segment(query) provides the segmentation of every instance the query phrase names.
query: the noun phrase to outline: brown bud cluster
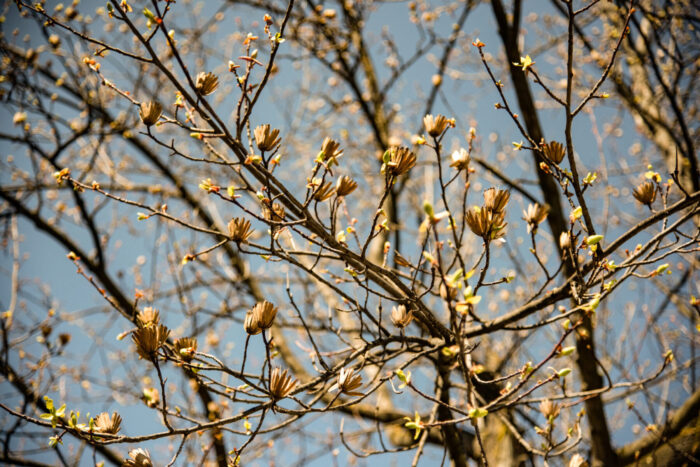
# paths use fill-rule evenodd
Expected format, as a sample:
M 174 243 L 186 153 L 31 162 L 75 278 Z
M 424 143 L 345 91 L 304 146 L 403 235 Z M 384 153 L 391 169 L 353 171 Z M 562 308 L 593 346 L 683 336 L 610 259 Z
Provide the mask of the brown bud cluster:
M 139 327 L 144 327 L 155 326 L 160 323 L 160 318 L 158 310 L 152 307 L 146 307 L 137 313 L 137 318 L 136 322 Z

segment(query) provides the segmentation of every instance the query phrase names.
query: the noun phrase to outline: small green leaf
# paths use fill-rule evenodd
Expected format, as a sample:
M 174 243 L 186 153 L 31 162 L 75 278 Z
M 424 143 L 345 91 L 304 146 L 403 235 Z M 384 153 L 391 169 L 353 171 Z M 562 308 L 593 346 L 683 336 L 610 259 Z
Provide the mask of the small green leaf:
M 429 201 L 425 200 L 423 204 L 423 209 L 427 216 L 431 218 L 434 216 L 434 209 L 432 205 Z
M 383 155 L 382 159 L 385 164 L 389 163 L 391 159 L 391 152 L 390 150 L 386 150 Z
M 149 20 L 152 21 L 156 21 L 156 17 L 155 17 L 154 13 L 147 8 L 144 8 L 143 11 L 144 16 Z
M 576 349 L 575 346 L 568 346 L 570 347 L 566 347 L 561 350 L 558 355 L 560 357 L 562 357 L 570 355 L 575 352 Z
M 471 419 L 481 418 L 485 417 L 488 413 L 488 410 L 487 410 L 483 408 L 473 408 L 469 410 L 468 415 Z
M 570 215 L 570 220 L 573 222 L 579 219 L 582 215 L 582 207 L 579 206 L 572 211 Z
M 595 245 L 596 245 L 601 241 L 603 240 L 604 236 L 602 235 L 592 235 L 586 239 L 586 244 L 590 246 Z
M 583 184 L 586 185 L 592 185 L 595 181 L 597 178 L 597 173 L 595 172 L 589 172 L 585 178 L 584 177 Z

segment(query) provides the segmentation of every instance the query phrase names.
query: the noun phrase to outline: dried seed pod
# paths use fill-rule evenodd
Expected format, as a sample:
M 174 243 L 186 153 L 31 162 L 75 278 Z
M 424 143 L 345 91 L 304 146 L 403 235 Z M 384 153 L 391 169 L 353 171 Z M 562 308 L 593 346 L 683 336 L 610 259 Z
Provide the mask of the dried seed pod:
M 255 315 L 252 310 L 252 309 L 247 311 L 244 321 L 244 329 L 248 335 L 255 335 L 259 334 L 262 330 L 258 325 Z
M 319 186 L 315 191 L 313 196 L 316 201 L 322 202 L 330 198 L 335 192 L 335 187 L 333 187 L 333 183 L 329 181 L 324 184 Z

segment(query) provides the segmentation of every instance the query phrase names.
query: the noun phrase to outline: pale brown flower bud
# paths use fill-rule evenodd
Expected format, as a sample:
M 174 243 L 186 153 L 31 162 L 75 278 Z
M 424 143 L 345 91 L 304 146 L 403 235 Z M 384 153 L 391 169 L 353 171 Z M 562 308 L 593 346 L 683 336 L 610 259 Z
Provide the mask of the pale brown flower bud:
M 233 218 L 228 225 L 228 231 L 230 238 L 234 241 L 238 243 L 243 243 L 247 242 L 248 238 L 253 234 L 253 230 L 251 228 L 251 223 L 247 219 L 243 218 Z
M 337 158 L 341 157 L 344 151 L 340 147 L 340 143 L 328 137 L 326 137 L 323 142 L 321 151 L 323 155 L 319 155 L 319 159 L 322 161 L 332 161 L 337 164 Z
M 460 148 L 459 150 L 453 152 L 451 156 L 452 161 L 450 166 L 455 168 L 460 171 L 468 168 L 470 161 L 470 156 L 468 152 L 464 148 Z
M 151 126 L 158 122 L 163 110 L 162 105 L 157 102 L 153 101 L 145 102 L 140 104 L 140 117 L 143 123 L 147 126 Z
M 153 464 L 150 458 L 150 453 L 146 450 L 141 448 L 137 448 L 129 451 L 129 455 L 130 459 L 125 459 L 122 464 L 122 467 L 153 467 Z
M 440 290 L 439 288 L 440 295 L 443 300 L 447 300 L 451 301 L 456 300 L 458 292 L 457 288 L 449 286 L 444 282 L 440 284 Z
M 561 163 L 565 155 L 564 147 L 560 142 L 552 141 L 547 144 L 542 144 L 542 151 L 545 156 L 552 161 L 557 164 Z
M 269 390 L 274 399 L 282 399 L 288 396 L 295 388 L 298 382 L 289 375 L 287 368 L 283 371 L 279 368 L 273 368 L 270 378 Z
M 258 147 L 261 151 L 270 151 L 276 148 L 280 144 L 281 140 L 279 137 L 280 129 L 271 129 L 270 124 L 264 124 L 256 127 L 254 131 L 255 140 Z
M 447 129 L 450 124 L 450 120 L 445 117 L 446 116 L 440 115 L 435 116 L 429 114 L 424 117 L 424 123 L 426 130 L 430 136 L 434 137 L 438 137 Z
M 642 183 L 635 188 L 633 192 L 633 195 L 636 200 L 645 205 L 650 206 L 655 200 L 657 191 L 656 186 L 652 181 L 647 181 Z
M 166 327 L 162 325 L 152 325 L 150 326 L 137 329 L 132 335 L 132 339 L 136 346 L 137 352 L 141 358 L 148 360 L 156 359 L 158 350 L 165 342 L 169 336 L 170 330 Z
M 397 307 L 392 307 L 391 318 L 393 325 L 401 329 L 405 328 L 411 321 L 413 317 L 412 311 L 407 309 L 406 305 L 400 305 Z
M 398 176 L 406 173 L 416 165 L 416 155 L 406 147 L 391 147 L 388 151 L 389 155 L 386 163 L 386 167 L 393 175 Z
M 152 307 L 146 307 L 137 313 L 137 324 L 140 327 L 145 327 L 158 325 L 160 322 L 160 318 L 158 310 Z
M 203 96 L 206 96 L 214 92 L 217 88 L 219 83 L 217 76 L 210 72 L 201 72 L 197 75 L 196 82 L 196 89 L 199 94 Z
M 189 362 L 192 360 L 197 350 L 197 339 L 192 337 L 185 337 L 176 340 L 174 344 L 175 349 L 177 353 L 184 361 Z
M 548 399 L 541 402 L 539 406 L 539 409 L 542 414 L 548 421 L 552 421 L 558 417 L 560 410 L 560 406 Z
M 338 179 L 336 186 L 336 192 L 339 197 L 346 196 L 350 194 L 357 188 L 358 184 L 351 177 L 343 176 Z
M 158 406 L 159 398 L 159 391 L 155 388 L 151 387 L 149 388 L 145 388 L 143 389 L 141 398 L 144 403 L 150 408 L 155 408 Z
M 570 248 L 571 246 L 571 239 L 569 233 L 565 231 L 561 233 L 559 240 L 559 245 L 562 250 L 566 250 Z
M 509 191 L 494 188 L 490 188 L 484 191 L 484 205 L 486 209 L 491 211 L 495 213 L 499 213 L 503 212 L 509 200 L 510 195 Z
M 271 327 L 278 311 L 278 308 L 268 301 L 261 302 L 258 302 L 252 309 L 247 312 L 244 324 L 244 328 L 249 335 L 254 335 L 259 333 L 262 331 Z
M 527 209 L 523 211 L 524 216 L 523 218 L 528 224 L 527 228 L 528 234 L 531 230 L 536 232 L 538 225 L 546 219 L 550 209 L 548 204 L 542 205 L 538 203 L 530 204 Z
M 112 417 L 106 412 L 102 412 L 94 419 L 94 423 L 95 431 L 101 433 L 116 434 L 120 429 L 122 418 L 117 412 L 113 412 Z
M 568 465 L 568 467 L 589 467 L 589 464 L 580 454 L 576 453 L 571 459 Z
M 315 191 L 313 196 L 316 201 L 322 202 L 330 198 L 335 192 L 335 188 L 333 187 L 333 183 L 329 181 L 319 186 Z
M 362 386 L 362 376 L 358 374 L 354 375 L 354 369 L 346 369 L 344 368 L 340 370 L 337 382 L 330 388 L 330 391 L 340 390 L 339 391 L 348 395 L 361 396 L 364 394 L 355 390 Z
M 270 209 L 269 204 L 263 206 L 263 214 L 266 220 L 270 221 L 271 227 L 271 234 L 275 237 L 281 232 L 284 227 L 276 224 L 284 221 L 285 215 L 285 210 L 284 206 L 280 204 L 275 202 Z
M 274 202 L 271 210 L 268 206 L 264 206 L 263 210 L 264 214 L 264 217 L 268 220 L 275 222 L 282 222 L 285 217 L 285 207 L 281 204 Z

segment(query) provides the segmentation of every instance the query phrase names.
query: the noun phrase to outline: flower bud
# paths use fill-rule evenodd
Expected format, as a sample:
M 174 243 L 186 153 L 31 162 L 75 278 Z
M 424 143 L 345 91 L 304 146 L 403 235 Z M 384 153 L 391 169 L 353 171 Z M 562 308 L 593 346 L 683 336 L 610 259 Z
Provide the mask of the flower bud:
M 151 126 L 155 124 L 159 119 L 161 115 L 163 110 L 162 105 L 154 101 L 140 103 L 140 117 L 143 123 L 147 126 Z

